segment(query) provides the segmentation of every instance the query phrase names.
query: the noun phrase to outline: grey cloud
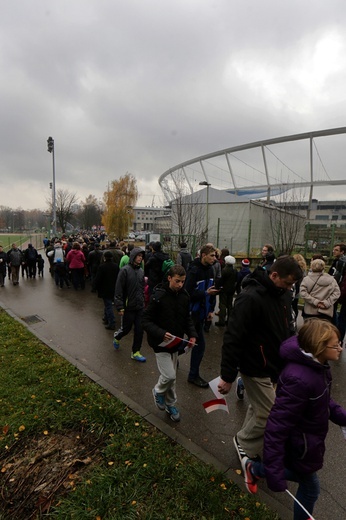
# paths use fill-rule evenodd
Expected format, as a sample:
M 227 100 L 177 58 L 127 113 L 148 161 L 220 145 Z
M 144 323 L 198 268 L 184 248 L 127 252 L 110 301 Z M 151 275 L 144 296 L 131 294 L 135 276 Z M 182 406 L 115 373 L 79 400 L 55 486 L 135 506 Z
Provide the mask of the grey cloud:
M 14 0 L 2 8 L 0 23 L 1 124 L 0 131 L 0 204 L 44 207 L 51 175 L 51 157 L 46 150 L 46 138 L 52 134 L 56 144 L 57 185 L 78 192 L 82 198 L 91 193 L 101 197 L 109 180 L 131 171 L 155 193 L 160 192 L 155 180 L 169 167 L 201 154 L 260 139 L 343 125 L 345 68 L 330 73 L 325 84 L 325 98 L 311 95 L 307 85 L 299 82 L 294 72 L 304 54 L 311 56 L 322 35 L 339 34 L 344 45 L 345 3 L 339 1 L 306 3 L 297 0 L 287 3 L 265 0 L 261 2 L 226 0 L 149 0 L 105 1 L 77 0 L 73 2 L 63 0 L 53 4 L 40 0 L 25 2 Z M 9 182 L 17 183 L 25 189 L 10 193 Z M 305 111 L 298 105 L 305 98 L 309 104 Z M 264 79 L 257 76 L 263 72 Z

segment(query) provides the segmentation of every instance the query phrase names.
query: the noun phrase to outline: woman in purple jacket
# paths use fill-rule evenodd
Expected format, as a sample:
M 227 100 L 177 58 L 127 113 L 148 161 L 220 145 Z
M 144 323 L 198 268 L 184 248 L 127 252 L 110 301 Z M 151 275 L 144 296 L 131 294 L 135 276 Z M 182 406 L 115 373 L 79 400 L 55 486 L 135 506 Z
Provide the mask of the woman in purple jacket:
M 297 335 L 283 342 L 280 348 L 280 354 L 286 363 L 278 382 L 276 399 L 267 421 L 264 442 L 263 463 L 245 457 L 242 461 L 246 486 L 251 493 L 256 493 L 258 478 L 266 477 L 269 488 L 273 491 L 281 492 L 287 490 L 287 480 L 299 483 L 296 498 L 311 515 L 319 494 L 319 483 L 317 472 L 322 466 L 329 419 L 342 427 L 346 426 L 346 410 L 332 400 L 330 395 L 331 383 L 329 360 L 338 360 L 342 350 L 338 329 L 329 322 L 313 318 L 306 321 Z M 306 520 L 310 516 L 295 502 L 294 511 L 294 520 Z

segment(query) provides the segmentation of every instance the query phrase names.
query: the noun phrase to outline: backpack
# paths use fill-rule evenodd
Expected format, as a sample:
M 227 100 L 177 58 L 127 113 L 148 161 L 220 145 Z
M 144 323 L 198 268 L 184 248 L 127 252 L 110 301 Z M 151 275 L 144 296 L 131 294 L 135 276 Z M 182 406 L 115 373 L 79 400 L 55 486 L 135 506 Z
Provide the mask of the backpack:
M 189 252 L 185 251 L 181 251 L 183 252 L 180 252 L 181 264 L 187 272 L 187 269 L 189 264 L 193 259 L 192 260 L 192 256 Z
M 167 259 L 163 261 L 162 265 L 161 270 L 163 274 L 163 278 L 161 279 L 165 280 L 167 279 L 167 275 L 170 269 L 174 264 L 173 260 L 169 259 Z
M 22 261 L 22 256 L 21 252 L 17 249 L 18 250 L 12 250 L 10 254 L 10 259 L 11 265 L 16 266 L 20 266 Z
M 30 260 L 36 260 L 37 256 L 37 254 L 36 249 L 35 249 L 32 247 L 27 249 L 27 259 Z

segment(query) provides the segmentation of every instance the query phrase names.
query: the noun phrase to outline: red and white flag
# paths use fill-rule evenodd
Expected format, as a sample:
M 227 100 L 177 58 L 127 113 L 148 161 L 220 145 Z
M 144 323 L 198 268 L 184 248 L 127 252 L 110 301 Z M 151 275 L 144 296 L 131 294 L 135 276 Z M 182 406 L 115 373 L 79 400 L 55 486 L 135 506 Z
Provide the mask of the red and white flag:
M 221 377 L 217 377 L 209 382 L 209 386 L 216 398 L 202 404 L 206 412 L 209 413 L 216 410 L 221 410 L 225 411 L 229 413 L 228 405 L 225 399 L 222 394 L 218 390 L 218 385 Z
M 222 399 L 213 399 L 204 403 L 203 404 L 203 408 L 204 406 L 206 412 L 209 413 L 216 410 L 223 410 L 227 412 L 229 412 L 227 404 L 225 398 L 220 398 Z
M 161 347 L 172 348 L 181 343 L 182 342 L 187 341 L 182 338 L 176 336 L 172 336 L 172 338 L 166 341 L 161 342 L 159 345 Z

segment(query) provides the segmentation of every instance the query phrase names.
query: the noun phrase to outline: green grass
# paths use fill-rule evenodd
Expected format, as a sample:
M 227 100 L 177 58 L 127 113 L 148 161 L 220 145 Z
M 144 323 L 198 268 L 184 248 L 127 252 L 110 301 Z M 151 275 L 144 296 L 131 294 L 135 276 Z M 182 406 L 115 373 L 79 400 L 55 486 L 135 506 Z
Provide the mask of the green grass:
M 96 464 L 87 469 L 67 493 L 54 499 L 44 518 L 65 520 L 70 519 L 117 520 L 131 519 L 154 520 L 198 520 L 249 519 L 277 520 L 277 515 L 270 511 L 253 497 L 240 491 L 236 485 L 211 466 L 205 464 L 187 452 L 89 379 L 42 343 L 23 326 L 19 324 L 0 309 L 0 454 L 0 470 L 7 453 L 16 453 L 23 444 L 30 445 L 30 440 L 44 435 L 51 436 L 60 432 L 78 432 L 82 435 L 93 436 L 101 450 Z M 0 488 L 4 485 L 5 472 L 0 472 Z
M 35 239 L 35 235 L 34 234 L 30 235 L 24 234 L 0 234 L 0 243 L 3 247 L 6 252 L 10 249 L 11 249 L 12 243 L 16 243 L 16 245 L 20 248 L 22 244 L 29 240 L 31 240 Z
M 32 233 L 30 234 L 0 234 L 0 243 L 3 247 L 5 252 L 11 249 L 12 243 L 16 243 L 17 246 L 21 249 L 23 248 L 23 244 L 27 244 L 28 242 L 32 243 L 35 248 L 39 249 L 43 248 L 43 239 L 45 235 L 42 233 Z

